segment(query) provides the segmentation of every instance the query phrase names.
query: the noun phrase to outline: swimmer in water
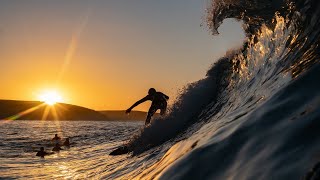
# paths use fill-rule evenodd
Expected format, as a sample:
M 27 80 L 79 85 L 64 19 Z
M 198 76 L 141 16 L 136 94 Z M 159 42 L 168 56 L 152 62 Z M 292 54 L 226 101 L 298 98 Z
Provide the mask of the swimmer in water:
M 58 151 L 63 150 L 60 146 L 59 143 L 56 143 L 54 149 L 53 147 L 52 151 L 60 152 Z
M 42 147 L 41 146 L 40 151 L 37 152 L 36 156 L 40 156 L 40 157 L 44 158 L 44 156 L 52 154 L 53 153 L 49 153 L 45 151 L 44 152 L 44 147 Z
M 69 147 L 70 145 L 70 143 L 69 138 L 66 138 L 65 143 L 64 141 L 63 146 L 65 146 Z
M 51 140 L 55 143 L 54 144 L 60 143 L 61 142 L 61 138 L 57 136 L 59 135 L 55 134 L 55 137 Z

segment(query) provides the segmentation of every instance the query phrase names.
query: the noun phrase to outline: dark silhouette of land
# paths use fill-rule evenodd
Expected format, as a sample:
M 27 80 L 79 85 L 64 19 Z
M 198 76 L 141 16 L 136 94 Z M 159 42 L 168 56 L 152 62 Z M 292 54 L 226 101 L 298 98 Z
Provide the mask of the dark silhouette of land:
M 78 121 L 82 120 L 99 121 L 144 121 L 147 115 L 147 112 L 137 111 L 132 111 L 129 116 L 125 112 L 125 110 L 113 110 L 97 111 L 83 107 L 69 104 L 62 103 L 58 103 L 53 106 L 48 105 L 42 102 L 36 101 L 5 100 L 0 100 L 0 120 L 6 119 L 19 120 L 65 120 Z M 43 115 L 48 114 L 45 116 Z M 154 115 L 157 116 L 158 114 Z
M 106 116 L 94 110 L 78 106 L 67 104 L 62 103 L 58 103 L 53 106 L 50 106 L 42 102 L 36 101 L 27 101 L 5 100 L 0 100 L 0 119 L 28 120 L 39 120 L 43 119 L 48 120 L 95 120 L 103 121 L 101 120 L 107 120 Z M 45 117 L 44 114 L 48 114 Z

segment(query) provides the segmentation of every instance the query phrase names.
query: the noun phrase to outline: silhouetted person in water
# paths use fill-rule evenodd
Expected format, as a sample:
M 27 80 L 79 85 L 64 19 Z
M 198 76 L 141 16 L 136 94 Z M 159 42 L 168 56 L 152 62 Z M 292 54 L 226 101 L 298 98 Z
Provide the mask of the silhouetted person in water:
M 69 138 L 66 138 L 65 143 L 64 141 L 63 146 L 65 146 L 69 147 L 70 145 L 70 143 Z
M 49 153 L 45 151 L 44 152 L 44 147 L 42 147 L 41 146 L 40 151 L 37 152 L 36 156 L 39 156 L 43 158 L 44 156 L 52 154 L 53 153 Z
M 58 144 L 60 143 L 56 143 L 54 149 L 53 147 L 52 151 L 60 152 L 58 151 L 62 150 L 64 149 L 61 149 L 60 145 Z
M 167 106 L 167 101 L 169 98 L 169 97 L 161 92 L 157 92 L 154 88 L 150 88 L 148 92 L 148 95 L 143 98 L 135 103 L 128 109 L 127 108 L 126 113 L 130 113 L 133 108 L 138 105 L 148 100 L 151 100 L 152 102 L 151 106 L 149 109 L 148 114 L 146 119 L 145 124 L 146 125 L 150 123 L 151 118 L 158 109 L 160 109 L 160 114 L 163 115 L 165 114 Z
M 55 134 L 55 137 L 51 140 L 54 141 L 55 144 L 60 142 L 61 138 L 57 136 L 59 135 Z

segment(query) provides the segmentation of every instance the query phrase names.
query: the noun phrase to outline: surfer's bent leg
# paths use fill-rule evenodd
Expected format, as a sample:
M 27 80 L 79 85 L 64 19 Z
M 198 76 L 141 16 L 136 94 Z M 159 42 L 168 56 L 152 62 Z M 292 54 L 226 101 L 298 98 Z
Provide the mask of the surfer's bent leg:
M 146 120 L 145 125 L 149 124 L 152 116 L 153 116 L 157 109 L 155 106 L 151 106 L 148 112 L 148 114 Z
M 166 102 L 162 104 L 160 110 L 160 115 L 165 115 L 167 107 L 167 103 Z

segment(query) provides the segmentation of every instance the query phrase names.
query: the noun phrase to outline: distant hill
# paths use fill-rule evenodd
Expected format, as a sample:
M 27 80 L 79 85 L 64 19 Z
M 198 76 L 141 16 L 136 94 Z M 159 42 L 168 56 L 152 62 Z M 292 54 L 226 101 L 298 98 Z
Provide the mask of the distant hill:
M 48 105 L 38 101 L 27 101 L 5 100 L 0 100 L 0 119 L 5 119 L 28 120 L 39 120 L 43 119 L 45 112 L 47 112 L 46 120 L 92 120 L 98 121 L 109 120 L 106 116 L 99 112 L 94 110 L 78 106 L 67 104 L 62 103 L 58 103 L 53 106 Z M 56 113 L 56 118 L 55 116 Z
M 146 119 L 147 113 L 148 112 L 138 111 L 131 111 L 130 114 L 126 114 L 124 110 L 107 110 L 103 111 L 98 111 L 103 114 L 109 119 L 119 121 L 144 121 Z M 157 112 L 154 117 L 159 116 L 159 115 Z

